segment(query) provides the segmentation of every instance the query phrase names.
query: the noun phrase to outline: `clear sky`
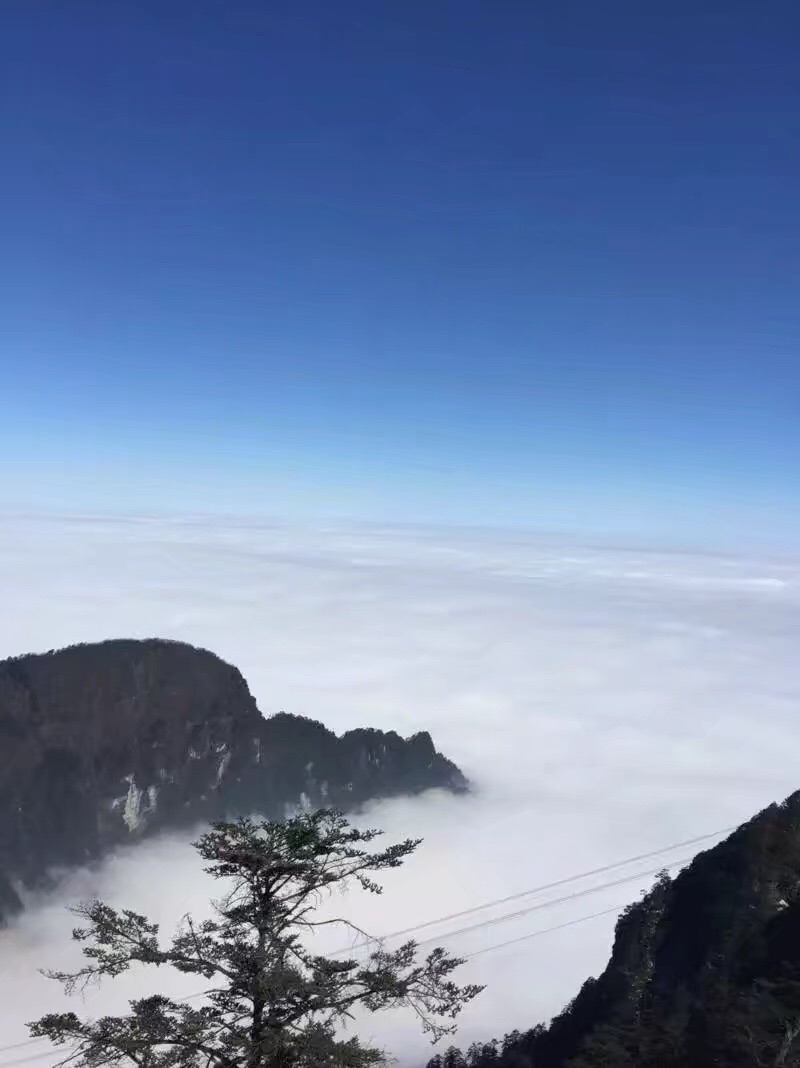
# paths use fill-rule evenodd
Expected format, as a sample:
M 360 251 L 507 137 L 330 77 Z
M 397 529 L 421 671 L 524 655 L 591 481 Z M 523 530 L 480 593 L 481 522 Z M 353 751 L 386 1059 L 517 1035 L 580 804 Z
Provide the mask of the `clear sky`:
M 736 536 L 790 543 L 800 541 L 800 6 L 793 1 L 403 0 L 166 0 L 5 0 L 0 18 L 2 136 L 0 296 L 0 493 L 6 505 L 55 509 L 233 511 L 291 516 L 346 515 L 382 520 L 523 524 L 541 528 L 717 540 Z

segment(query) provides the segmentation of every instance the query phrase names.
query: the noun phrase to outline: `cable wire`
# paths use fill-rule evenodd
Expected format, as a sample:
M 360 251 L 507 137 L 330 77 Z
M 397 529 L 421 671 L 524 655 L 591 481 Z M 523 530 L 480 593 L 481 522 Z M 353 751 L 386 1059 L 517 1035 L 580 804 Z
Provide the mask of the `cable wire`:
M 429 938 L 415 944 L 419 948 L 486 927 L 494 926 L 565 902 L 575 900 L 638 879 L 657 874 L 661 871 L 681 866 L 691 861 L 692 857 L 685 857 L 666 866 L 641 871 L 556 898 L 537 903 L 531 906 L 495 917 Z
M 603 910 L 568 921 L 537 930 L 501 943 L 482 948 L 464 956 L 464 960 L 470 960 L 477 956 L 513 945 L 551 932 L 560 930 L 591 920 L 618 912 L 625 908 L 627 903 L 623 903 Z
M 380 939 L 370 939 L 336 951 L 331 956 L 342 955 L 370 944 L 374 941 L 385 941 L 400 937 L 443 923 L 536 894 L 596 875 L 605 873 L 624 866 L 713 838 L 732 831 L 734 827 L 728 827 L 701 835 L 605 865 L 530 888 L 505 897 L 496 899 L 383 935 Z

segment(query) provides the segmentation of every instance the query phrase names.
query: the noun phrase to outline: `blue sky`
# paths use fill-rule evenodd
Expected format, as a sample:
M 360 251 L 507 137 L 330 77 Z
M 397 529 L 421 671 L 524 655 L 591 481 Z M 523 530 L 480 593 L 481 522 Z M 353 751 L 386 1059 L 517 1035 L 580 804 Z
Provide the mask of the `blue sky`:
M 718 541 L 736 537 L 792 544 L 800 537 L 797 473 L 800 456 L 800 155 L 800 10 L 792 3 L 491 2 L 264 2 L 241 0 L 10 1 L 3 7 L 0 310 L 2 498 L 11 507 L 216 511 L 434 522 L 521 524 L 547 529 Z

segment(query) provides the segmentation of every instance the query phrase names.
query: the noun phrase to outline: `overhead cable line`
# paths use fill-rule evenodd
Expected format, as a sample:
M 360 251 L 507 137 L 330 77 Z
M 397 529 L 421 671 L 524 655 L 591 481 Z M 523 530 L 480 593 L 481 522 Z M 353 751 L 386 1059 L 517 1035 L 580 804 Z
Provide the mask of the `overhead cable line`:
M 603 910 L 568 921 L 537 930 L 515 938 L 477 950 L 464 956 L 464 960 L 470 960 L 477 956 L 507 947 L 511 945 L 588 921 L 618 912 L 625 908 L 627 903 L 623 903 Z
M 666 866 L 641 871 L 613 880 L 583 889 L 563 896 L 538 903 L 516 911 L 487 919 L 416 943 L 418 948 L 486 927 L 495 926 L 547 908 L 584 897 L 641 878 L 657 874 L 663 870 L 681 866 L 689 862 L 692 857 L 685 857 Z
M 520 891 L 514 894 L 499 898 L 386 934 L 375 940 L 365 940 L 352 946 L 335 951 L 331 956 L 339 956 L 371 944 L 375 941 L 384 941 L 393 939 L 460 918 L 491 908 L 566 885 L 596 875 L 601 874 L 684 847 L 715 838 L 736 828 L 728 827 L 719 830 L 674 843 L 656 850 L 652 850 L 592 869 Z

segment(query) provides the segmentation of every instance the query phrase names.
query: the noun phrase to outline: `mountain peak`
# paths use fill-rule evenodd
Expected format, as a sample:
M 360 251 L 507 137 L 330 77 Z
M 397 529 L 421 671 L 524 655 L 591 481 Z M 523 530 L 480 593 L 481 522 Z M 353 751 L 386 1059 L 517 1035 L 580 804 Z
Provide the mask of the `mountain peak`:
M 283 712 L 265 720 L 239 670 L 212 653 L 178 641 L 117 639 L 0 661 L 0 917 L 20 903 L 14 886 L 38 885 L 48 869 L 84 863 L 132 837 L 155 830 L 243 813 L 283 814 L 290 805 L 350 809 L 372 799 L 418 792 L 434 786 L 461 792 L 468 787 L 459 769 L 438 753 L 427 734 L 404 740 L 396 733 L 361 728 L 338 737 L 319 722 Z

